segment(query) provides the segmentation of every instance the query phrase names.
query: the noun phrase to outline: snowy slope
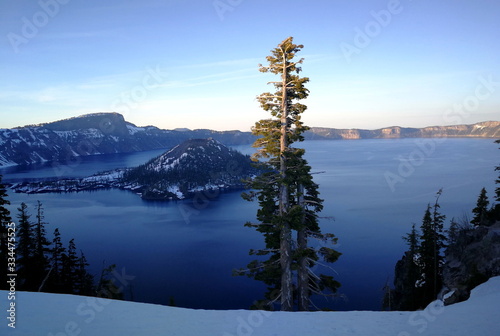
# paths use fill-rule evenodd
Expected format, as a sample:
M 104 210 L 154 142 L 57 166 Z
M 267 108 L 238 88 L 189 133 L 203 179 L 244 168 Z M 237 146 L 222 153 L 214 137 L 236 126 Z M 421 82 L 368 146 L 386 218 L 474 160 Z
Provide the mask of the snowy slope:
M 195 310 L 66 295 L 35 293 L 17 293 L 17 312 L 16 329 L 8 328 L 6 318 L 1 318 L 0 335 L 52 336 L 77 335 L 105 336 L 113 335 L 126 336 L 130 335 L 209 336 L 282 336 L 348 336 L 352 335 L 375 336 L 389 335 L 394 336 L 426 335 L 431 336 L 457 336 L 464 335 L 498 336 L 500 332 L 500 277 L 496 277 L 475 289 L 468 301 L 449 306 L 443 307 L 440 301 L 433 302 L 426 310 L 417 312 L 329 312 L 295 313 L 253 311 L 215 311 Z M 2 315 L 7 315 L 7 292 L 0 291 Z
M 249 132 L 229 131 L 196 130 L 183 132 L 167 130 L 162 130 L 153 126 L 139 127 L 126 121 L 123 116 L 117 113 L 93 113 L 63 120 L 37 125 L 26 126 L 13 129 L 0 129 L 0 167 L 22 164 L 30 164 L 49 161 L 53 161 L 60 165 L 73 164 L 74 157 L 81 157 L 91 155 L 118 153 L 125 153 L 148 150 L 170 148 L 192 138 L 207 138 L 211 137 L 229 145 L 253 143 L 254 137 Z

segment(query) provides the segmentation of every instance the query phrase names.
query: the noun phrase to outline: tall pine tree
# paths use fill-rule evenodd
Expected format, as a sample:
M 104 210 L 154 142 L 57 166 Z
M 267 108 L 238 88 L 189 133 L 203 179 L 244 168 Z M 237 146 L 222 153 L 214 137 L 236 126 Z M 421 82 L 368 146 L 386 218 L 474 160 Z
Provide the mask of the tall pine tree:
M 51 250 L 49 249 L 50 243 L 46 238 L 46 234 L 44 218 L 44 210 L 40 201 L 37 201 L 36 212 L 37 210 L 36 221 L 33 225 L 33 233 L 34 237 L 33 248 L 33 268 L 31 272 L 31 277 L 33 277 L 35 283 L 42 285 L 43 281 L 47 275 L 49 264 L 47 253 Z M 40 287 L 37 289 L 41 289 Z
M 52 242 L 50 264 L 51 264 L 50 269 L 49 280 L 46 287 L 48 292 L 53 292 L 60 293 L 64 292 L 63 285 L 63 257 L 66 250 L 62 242 L 61 235 L 57 227 L 54 231 L 54 237 Z
M 17 263 L 20 282 L 20 289 L 28 291 L 36 291 L 36 282 L 32 275 L 35 263 L 34 262 L 34 250 L 35 252 L 34 235 L 31 220 L 30 221 L 31 216 L 28 211 L 28 206 L 23 202 L 18 209 L 18 233 L 17 235 L 18 239 L 17 250 L 18 258 Z
M 442 252 L 445 246 L 446 238 L 444 234 L 444 224 L 445 216 L 439 212 L 440 207 L 439 203 L 439 199 L 442 193 L 441 189 L 437 194 L 436 200 L 433 206 L 429 205 L 424 216 L 421 227 L 421 232 L 420 257 L 424 279 L 422 285 L 424 302 L 428 303 L 436 299 L 439 292 L 442 286 L 442 273 L 443 257 Z
M 61 279 L 63 291 L 66 293 L 77 293 L 76 285 L 78 281 L 78 274 L 79 264 L 76 247 L 74 239 L 70 239 L 66 253 L 62 253 L 62 266 Z
M 87 268 L 89 265 L 85 256 L 81 250 L 80 252 L 80 256 L 77 262 L 77 266 L 75 274 L 76 274 L 75 279 L 76 279 L 75 290 L 75 294 L 82 295 L 90 296 L 95 295 L 94 280 L 93 276 L 89 272 L 88 274 Z
M 310 305 L 309 298 L 312 293 L 318 293 L 325 289 L 335 291 L 340 284 L 330 276 L 312 276 L 311 268 L 321 256 L 328 262 L 334 262 L 341 254 L 327 246 L 317 250 L 308 246 L 308 238 L 312 237 L 321 240 L 335 243 L 337 239 L 331 234 L 322 234 L 319 227 L 317 214 L 322 208 L 322 201 L 319 197 L 318 185 L 313 182 L 308 164 L 303 157 L 305 151 L 291 146 L 295 142 L 304 140 L 302 134 L 308 128 L 301 122 L 301 114 L 308 108 L 297 101 L 307 98 L 309 92 L 304 85 L 310 80 L 306 77 L 299 77 L 303 60 L 294 61 L 295 56 L 304 46 L 293 44 L 293 38 L 289 37 L 271 51 L 272 55 L 267 57 L 268 66 L 260 66 L 260 71 L 280 76 L 280 81 L 270 82 L 276 89 L 275 93 L 265 92 L 257 98 L 262 108 L 271 113 L 271 118 L 257 122 L 252 133 L 259 137 L 253 145 L 258 149 L 252 158 L 256 161 L 261 160 L 260 165 L 264 172 L 250 182 L 253 192 L 244 194 L 244 198 L 251 200 L 257 199 L 260 207 L 257 213 L 258 224 L 246 223 L 264 235 L 266 248 L 250 252 L 257 255 L 271 255 L 267 261 L 257 260 L 249 264 L 246 274 L 267 284 L 268 290 L 266 297 L 268 303 L 280 299 L 281 310 L 291 311 L 297 298 L 299 310 L 308 310 Z M 298 279 L 296 284 L 293 279 Z
M 489 211 L 488 206 L 489 206 L 489 202 L 486 189 L 483 187 L 481 191 L 477 201 L 476 206 L 472 211 L 472 212 L 474 216 L 470 223 L 474 225 L 475 227 L 487 224 L 488 219 L 489 215 Z
M 385 306 L 395 310 L 416 310 L 422 306 L 421 289 L 419 285 L 421 281 L 421 274 L 422 272 L 420 258 L 420 235 L 416 228 L 415 224 L 412 224 L 412 230 L 402 238 L 408 245 L 408 249 L 397 263 L 395 269 L 395 277 L 394 281 L 395 289 L 386 293 L 385 302 Z

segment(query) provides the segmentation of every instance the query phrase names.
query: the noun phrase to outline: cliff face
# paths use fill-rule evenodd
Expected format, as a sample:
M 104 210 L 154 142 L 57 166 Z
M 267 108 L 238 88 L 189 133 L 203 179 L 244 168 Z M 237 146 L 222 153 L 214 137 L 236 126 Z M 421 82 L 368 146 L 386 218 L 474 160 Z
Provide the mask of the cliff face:
M 448 249 L 446 255 L 446 263 L 443 270 L 443 277 L 444 285 L 454 293 L 445 300 L 445 304 L 450 304 L 468 299 L 471 290 L 491 277 L 500 275 L 500 222 L 496 222 L 492 227 L 483 226 L 473 229 L 463 230 L 459 232 L 455 240 Z
M 374 130 L 346 129 L 321 128 L 313 127 L 306 135 L 306 139 L 310 140 L 325 139 L 342 139 L 346 140 L 369 139 L 416 138 L 439 137 L 469 137 L 496 138 L 500 138 L 500 122 L 496 121 L 488 121 L 470 125 L 440 126 L 436 126 L 421 128 L 405 128 L 397 126 Z

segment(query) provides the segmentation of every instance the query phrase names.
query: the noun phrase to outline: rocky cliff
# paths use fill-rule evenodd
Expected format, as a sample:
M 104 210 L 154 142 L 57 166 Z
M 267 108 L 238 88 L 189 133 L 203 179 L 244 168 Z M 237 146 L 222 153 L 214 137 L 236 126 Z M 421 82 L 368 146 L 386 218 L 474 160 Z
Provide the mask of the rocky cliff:
M 438 126 L 434 126 L 422 128 L 406 128 L 397 126 L 373 130 L 351 129 L 341 129 L 313 127 L 306 135 L 306 139 L 310 140 L 327 139 L 349 140 L 368 139 L 382 139 L 405 138 L 449 137 L 464 137 L 487 138 L 500 138 L 500 121 L 488 121 L 470 125 Z
M 446 297 L 445 304 L 450 304 L 463 301 L 469 298 L 470 292 L 476 286 L 486 281 L 491 277 L 500 275 L 500 221 L 491 226 L 481 226 L 476 228 L 462 229 L 451 244 L 446 253 L 446 263 L 443 269 L 443 280 L 444 284 L 451 292 Z

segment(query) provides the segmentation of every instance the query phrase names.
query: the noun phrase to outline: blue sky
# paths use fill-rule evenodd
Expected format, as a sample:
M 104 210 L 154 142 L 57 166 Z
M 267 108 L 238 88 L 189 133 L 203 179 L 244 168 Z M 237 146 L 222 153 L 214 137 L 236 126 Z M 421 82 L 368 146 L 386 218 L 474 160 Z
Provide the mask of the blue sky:
M 141 0 L 100 0 L 4 0 L 0 4 L 0 128 L 5 128 L 51 121 L 94 112 L 120 112 L 130 121 L 140 126 L 153 125 L 168 129 L 180 127 L 223 130 L 238 129 L 247 131 L 257 120 L 268 117 L 259 107 L 255 97 L 273 88 L 265 84 L 273 78 L 258 71 L 258 66 L 278 43 L 289 36 L 304 47 L 299 56 L 305 58 L 302 75 L 310 78 L 310 97 L 303 102 L 309 107 L 303 119 L 307 125 L 340 128 L 377 128 L 396 125 L 416 127 L 470 123 L 500 119 L 500 3 L 496 0 L 393 0 L 389 1 L 313 0 Z

